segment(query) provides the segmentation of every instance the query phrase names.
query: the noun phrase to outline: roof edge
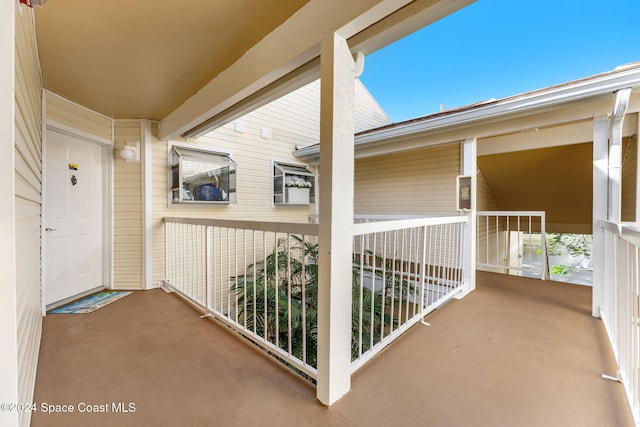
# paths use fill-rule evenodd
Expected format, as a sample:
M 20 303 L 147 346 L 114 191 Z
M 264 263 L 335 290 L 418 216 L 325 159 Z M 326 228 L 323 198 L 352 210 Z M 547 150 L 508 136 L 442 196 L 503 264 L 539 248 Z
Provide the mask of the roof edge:
M 376 128 L 361 132 L 355 135 L 355 143 L 358 148 L 374 142 L 379 142 L 401 136 L 408 136 L 424 132 L 501 117 L 532 110 L 590 98 L 596 96 L 612 93 L 620 89 L 640 87 L 640 63 L 633 63 L 617 67 L 613 70 L 576 80 L 499 99 L 480 102 Z M 319 153 L 319 143 L 295 150 L 294 155 L 301 159 L 310 159 L 316 157 Z

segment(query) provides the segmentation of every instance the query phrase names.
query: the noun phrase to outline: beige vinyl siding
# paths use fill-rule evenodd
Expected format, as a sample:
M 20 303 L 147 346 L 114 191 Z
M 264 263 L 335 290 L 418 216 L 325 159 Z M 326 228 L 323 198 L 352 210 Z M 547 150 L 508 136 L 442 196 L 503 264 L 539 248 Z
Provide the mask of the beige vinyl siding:
M 247 132 L 259 132 L 259 126 L 272 127 L 272 139 L 280 141 L 289 141 L 298 147 L 318 143 L 320 130 L 319 122 L 320 114 L 320 81 L 317 80 L 285 96 L 273 101 L 268 105 L 248 114 L 240 119 L 247 125 Z M 355 92 L 355 106 L 354 127 L 356 133 L 362 131 L 389 124 L 390 120 L 386 114 L 360 81 L 356 79 Z
M 42 84 L 36 46 L 34 18 L 32 9 L 16 7 L 16 14 L 15 124 L 15 223 L 16 291 L 18 354 L 18 393 L 20 402 L 31 402 L 33 398 L 40 338 L 42 331 L 40 288 L 41 283 L 40 264 L 41 240 L 40 236 L 42 193 Z M 20 413 L 20 425 L 29 425 L 30 412 Z
M 446 145 L 430 147 L 418 150 L 399 153 L 392 153 L 374 157 L 355 160 L 355 214 L 456 214 L 456 177 L 460 172 L 460 145 L 456 143 Z
M 228 153 L 237 164 L 237 204 L 211 206 L 177 205 L 168 206 L 168 144 L 157 140 L 157 123 L 152 125 L 152 179 L 153 213 L 152 217 L 153 243 L 153 283 L 165 279 L 165 239 L 162 219 L 166 216 L 307 223 L 309 214 L 314 213 L 314 205 L 304 206 L 274 206 L 272 202 L 272 160 L 299 162 L 292 154 L 296 147 L 317 141 L 319 133 L 317 95 L 319 86 L 312 83 L 292 93 L 238 119 L 244 124 L 245 132 L 235 132 L 235 123 L 230 123 L 201 138 L 195 143 Z M 262 138 L 260 134 L 261 128 L 267 128 L 271 134 L 271 138 Z M 224 258 L 216 261 L 224 263 Z
M 271 202 L 272 192 L 272 183 L 271 164 L 272 158 L 294 161 L 290 143 L 284 143 L 271 140 L 260 140 L 260 136 L 252 135 L 248 127 L 246 133 L 237 133 L 232 130 L 232 124 L 216 131 L 212 137 L 200 138 L 209 145 L 231 152 L 231 157 L 237 164 L 237 204 L 211 206 L 177 205 L 168 206 L 168 170 L 167 159 L 168 147 L 166 143 L 157 141 L 157 126 L 152 126 L 154 135 L 152 156 L 153 162 L 152 172 L 153 192 L 153 278 L 154 284 L 165 278 L 165 250 L 163 218 L 169 216 L 195 218 L 209 218 L 307 223 L 309 215 L 314 212 L 314 206 L 273 206 Z
M 212 147 L 219 151 L 228 152 L 237 164 L 237 203 L 230 205 L 204 206 L 168 206 L 168 167 L 167 162 L 168 144 L 157 140 L 158 131 L 156 122 L 152 126 L 152 196 L 153 202 L 152 227 L 153 284 L 165 279 L 165 237 L 162 219 L 166 216 L 288 222 L 308 222 L 308 215 L 314 213 L 314 206 L 274 206 L 272 202 L 272 160 L 299 162 L 292 154 L 296 148 L 319 142 L 320 92 L 319 79 L 238 119 L 244 127 L 244 132 L 235 132 L 235 122 L 226 125 L 199 139 L 196 143 Z M 361 130 L 389 123 L 389 119 L 361 83 L 356 81 L 356 129 Z M 225 266 L 226 258 L 216 258 L 216 263 Z M 268 138 L 261 137 L 261 129 L 271 134 Z M 272 238 L 267 245 L 269 251 L 273 244 Z M 191 270 L 197 276 L 202 272 Z
M 476 206 L 477 210 L 482 211 L 494 211 L 499 209 L 484 178 L 481 171 L 479 169 L 477 173 L 476 188 L 476 195 L 477 199 Z
M 113 139 L 113 134 L 112 119 L 97 113 L 53 93 L 45 91 L 46 103 L 46 112 L 47 120 L 51 120 L 56 122 L 110 141 Z
M 622 221 L 636 222 L 636 211 L 637 179 L 638 145 L 637 134 L 625 140 L 623 155 L 622 176 Z
M 117 155 L 114 158 L 114 285 L 115 289 L 142 289 L 142 192 L 141 163 L 131 162 L 126 162 Z M 124 146 L 127 141 L 140 141 L 141 137 L 140 120 L 116 120 L 114 124 L 115 134 L 115 145 L 114 150 L 117 154 Z

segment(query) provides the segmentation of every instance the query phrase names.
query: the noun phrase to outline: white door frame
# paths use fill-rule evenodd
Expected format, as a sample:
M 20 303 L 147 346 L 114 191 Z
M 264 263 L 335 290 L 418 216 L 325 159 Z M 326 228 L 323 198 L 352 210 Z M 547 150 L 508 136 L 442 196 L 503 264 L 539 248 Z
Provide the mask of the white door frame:
M 49 119 L 43 119 L 42 170 L 42 186 L 43 190 L 42 201 L 43 209 L 41 231 L 41 281 L 41 289 L 42 315 L 46 317 L 46 242 L 47 236 L 46 231 L 45 214 L 48 202 L 48 196 L 44 190 L 46 186 L 46 150 L 47 146 L 46 141 L 47 131 L 52 131 L 64 135 L 73 137 L 90 143 L 99 144 L 102 148 L 103 178 L 102 176 L 103 194 L 102 230 L 103 236 L 103 260 L 102 265 L 103 275 L 102 282 L 105 287 L 113 290 L 113 243 L 114 239 L 113 214 L 113 148 L 114 144 L 113 140 L 106 139 Z M 43 104 L 43 117 L 46 112 Z

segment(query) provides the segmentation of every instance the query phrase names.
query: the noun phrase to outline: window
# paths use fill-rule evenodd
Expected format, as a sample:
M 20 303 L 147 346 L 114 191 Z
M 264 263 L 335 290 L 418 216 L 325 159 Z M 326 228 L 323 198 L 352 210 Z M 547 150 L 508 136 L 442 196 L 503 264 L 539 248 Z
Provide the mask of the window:
M 279 205 L 307 205 L 315 202 L 315 175 L 306 166 L 273 161 L 273 196 L 274 204 Z
M 236 163 L 226 154 L 206 150 L 173 146 L 170 153 L 169 160 L 171 170 L 170 174 L 171 196 L 172 203 L 223 204 L 236 202 Z

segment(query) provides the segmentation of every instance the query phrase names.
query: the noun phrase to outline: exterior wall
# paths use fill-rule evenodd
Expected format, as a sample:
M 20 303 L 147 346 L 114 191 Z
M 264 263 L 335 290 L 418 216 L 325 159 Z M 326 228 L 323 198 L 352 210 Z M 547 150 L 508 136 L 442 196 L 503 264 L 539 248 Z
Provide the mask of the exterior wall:
M 113 265 L 114 273 L 113 280 L 115 289 L 143 289 L 142 268 L 143 263 L 142 240 L 143 233 L 142 222 L 142 178 L 141 163 L 127 162 L 115 154 L 114 159 L 114 252 Z M 141 129 L 139 120 L 116 120 L 114 126 L 115 139 L 114 152 L 118 153 L 124 146 L 127 141 L 141 141 Z
M 258 126 L 262 126 L 266 123 L 275 129 L 271 137 L 275 140 L 281 140 L 292 136 L 295 141 L 294 147 L 301 147 L 319 142 L 320 126 L 320 80 L 317 80 L 285 96 L 273 101 L 266 106 L 244 116 L 240 121 L 247 121 L 249 126 L 251 120 L 258 119 L 261 125 L 254 124 L 254 132 L 259 132 Z M 356 79 L 355 113 L 354 122 L 355 133 L 392 123 L 389 118 L 362 83 Z
M 112 140 L 113 136 L 113 123 L 112 119 L 97 113 L 50 92 L 45 91 L 46 107 L 46 116 L 48 121 L 54 121 L 60 124 L 71 127 L 77 130 L 89 133 L 103 139 Z
M 168 170 L 168 143 L 158 141 L 157 123 L 152 125 L 152 174 L 153 196 L 152 232 L 153 284 L 165 279 L 165 239 L 163 221 L 164 216 L 306 223 L 310 214 L 315 212 L 315 206 L 274 206 L 272 202 L 272 159 L 300 163 L 293 155 L 294 148 L 319 142 L 319 82 L 315 82 L 248 114 L 237 120 L 244 125 L 244 132 L 235 132 L 236 122 L 230 123 L 191 143 L 201 144 L 229 153 L 237 165 L 237 203 L 229 205 L 205 206 L 193 206 L 169 205 Z M 270 136 L 266 138 L 261 137 L 261 131 L 266 131 Z
M 635 135 L 625 139 L 623 146 L 622 184 L 622 206 L 621 215 L 622 221 L 636 222 L 637 177 L 638 147 L 638 137 Z
M 393 153 L 369 158 L 357 159 L 355 165 L 355 214 L 449 214 L 456 214 L 456 178 L 460 173 L 460 143 L 455 143 L 399 153 Z
M 37 52 L 33 9 L 18 7 L 16 15 L 15 125 L 15 221 L 16 292 L 18 356 L 18 390 L 19 402 L 31 402 L 33 396 L 42 323 L 40 291 L 41 281 L 40 273 L 42 184 L 42 83 Z M 20 414 L 20 425 L 28 425 L 30 416 L 29 412 Z
M 0 205 L 0 341 L 3 347 L 0 356 L 0 402 L 15 402 L 19 401 L 18 388 L 18 374 L 17 367 L 18 359 L 17 342 L 15 237 L 15 174 L 14 170 L 15 110 L 15 31 L 16 23 L 15 10 L 18 6 L 16 1 L 0 2 L 0 134 L 2 138 L 0 158 L 0 200 L 4 201 Z M 18 421 L 18 413 L 0 411 L 0 425 L 16 425 Z
M 494 211 L 499 209 L 481 172 L 478 169 L 477 176 L 477 186 L 476 190 L 477 204 L 477 210 L 482 211 Z

